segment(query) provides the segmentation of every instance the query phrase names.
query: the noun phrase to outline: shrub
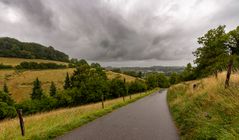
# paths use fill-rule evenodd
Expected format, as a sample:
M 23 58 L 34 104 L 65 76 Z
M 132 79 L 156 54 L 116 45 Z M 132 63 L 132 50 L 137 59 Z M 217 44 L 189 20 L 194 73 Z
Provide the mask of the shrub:
M 12 118 L 16 116 L 17 114 L 15 108 L 12 106 L 11 106 L 4 102 L 0 102 L 0 120 L 6 118 Z
M 143 91 L 147 90 L 147 86 L 145 82 L 141 80 L 137 80 L 139 79 L 136 80 L 128 85 L 128 93 L 131 94 L 139 92 L 143 92 Z
M 14 68 L 10 65 L 5 65 L 1 63 L 0 65 L 0 69 L 9 69 Z

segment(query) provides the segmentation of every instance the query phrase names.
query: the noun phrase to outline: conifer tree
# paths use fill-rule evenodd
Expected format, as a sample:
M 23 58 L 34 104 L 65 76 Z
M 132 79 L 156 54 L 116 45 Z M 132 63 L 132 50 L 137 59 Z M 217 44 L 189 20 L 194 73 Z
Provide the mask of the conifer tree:
M 70 88 L 71 84 L 71 83 L 68 72 L 67 72 L 64 84 L 64 89 L 66 89 Z
M 41 87 L 41 83 L 37 77 L 36 80 L 34 82 L 33 89 L 32 90 L 31 99 L 35 100 L 36 99 L 41 99 L 43 96 L 43 92 Z
M 56 94 L 57 90 L 54 82 L 51 82 L 50 91 L 50 96 L 54 97 Z
M 9 92 L 8 87 L 5 81 L 4 83 L 3 90 L 4 92 L 9 94 L 10 96 Z

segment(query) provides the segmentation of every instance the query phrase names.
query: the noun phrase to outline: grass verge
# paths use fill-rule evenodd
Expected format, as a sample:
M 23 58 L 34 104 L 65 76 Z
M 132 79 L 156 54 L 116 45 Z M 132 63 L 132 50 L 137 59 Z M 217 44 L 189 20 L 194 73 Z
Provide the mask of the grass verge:
M 105 109 L 101 109 L 101 102 L 93 104 L 86 105 L 72 108 L 68 108 L 56 110 L 50 112 L 37 114 L 30 116 L 25 117 L 24 120 L 25 122 L 26 136 L 22 137 L 20 133 L 19 123 L 17 117 L 16 119 L 6 120 L 0 123 L 0 140 L 14 140 L 33 139 L 37 140 L 44 139 L 44 140 L 51 139 L 64 134 L 73 129 L 81 126 L 85 124 L 102 116 L 111 112 L 116 109 L 126 105 L 137 100 L 157 91 L 158 89 L 153 90 L 142 93 L 132 95 L 131 101 L 127 95 L 126 99 L 124 103 L 122 98 L 105 101 Z
M 217 79 L 214 77 L 210 77 L 199 80 L 177 84 L 169 88 L 167 98 L 172 115 L 180 132 L 181 139 L 190 140 L 198 139 L 225 140 L 234 140 L 239 139 L 239 88 L 239 84 L 238 73 L 233 74 L 231 79 L 230 88 L 224 89 L 225 73 L 221 73 Z M 196 88 L 193 88 L 193 85 L 196 85 Z

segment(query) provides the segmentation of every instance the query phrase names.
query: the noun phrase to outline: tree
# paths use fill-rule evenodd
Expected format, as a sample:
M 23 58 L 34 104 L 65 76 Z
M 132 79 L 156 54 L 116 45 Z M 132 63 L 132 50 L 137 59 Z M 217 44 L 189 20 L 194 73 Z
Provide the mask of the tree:
M 71 80 L 70 80 L 68 72 L 67 71 L 66 77 L 64 83 L 64 89 L 67 89 L 71 87 Z
M 163 73 L 159 73 L 158 75 L 157 73 L 157 77 L 158 87 L 164 88 L 168 88 L 169 86 L 169 80 L 168 79 Z
M 41 87 L 41 83 L 37 77 L 36 80 L 35 79 L 32 91 L 31 98 L 33 100 L 38 99 L 38 100 L 42 99 L 44 95 L 43 94 L 42 88 Z
M 0 102 L 4 102 L 7 103 L 7 104 L 12 106 L 14 103 L 14 99 L 13 101 L 9 94 L 4 92 L 0 91 Z
M 179 82 L 179 75 L 176 73 L 172 73 L 170 76 L 169 81 L 171 85 L 176 84 Z
M 209 30 L 203 37 L 198 38 L 198 43 L 203 46 L 199 48 L 194 52 L 193 53 L 196 58 L 194 62 L 197 66 L 195 70 L 195 73 L 197 77 L 204 77 L 212 74 L 216 74 L 214 75 L 217 76 L 217 73 L 225 69 L 226 69 L 227 59 L 228 61 L 228 56 L 229 56 L 227 47 L 225 45 L 227 38 L 225 37 L 226 33 L 225 32 L 225 27 L 227 26 L 219 26 L 218 28 Z
M 158 86 L 157 73 L 150 73 L 146 75 L 146 80 L 145 78 L 147 85 L 147 87 L 150 89 L 152 89 Z
M 10 95 L 9 92 L 8 87 L 6 83 L 7 82 L 4 82 L 3 91 L 3 92 L 8 93 L 10 96 L 11 94 Z
M 131 94 L 139 92 L 142 92 L 146 90 L 147 89 L 147 85 L 146 84 L 143 80 L 137 79 L 135 81 L 128 84 L 128 93 Z
M 206 76 L 210 74 L 215 74 L 216 78 L 218 72 L 227 69 L 227 73 L 225 83 L 225 88 L 229 87 L 229 83 L 232 70 L 233 70 L 233 66 L 235 62 L 235 59 L 238 59 L 239 51 L 239 27 L 238 27 L 234 30 L 233 30 L 228 33 L 225 32 L 225 27 L 227 26 L 219 26 L 218 28 L 210 30 L 202 37 L 198 38 L 198 43 L 202 45 L 203 46 L 199 48 L 193 53 L 196 57 L 195 64 L 197 64 L 196 71 L 197 76 L 199 77 Z
M 238 58 L 239 52 L 239 26 L 234 30 L 230 31 L 227 36 L 227 42 L 225 44 L 227 47 L 229 51 L 229 56 L 230 54 L 229 58 L 227 72 L 225 84 L 225 88 L 229 87 L 229 83 L 231 74 L 231 72 L 233 68 L 234 59 L 237 58 Z
M 194 74 L 195 72 L 193 67 L 192 67 L 191 63 L 188 63 L 186 67 L 180 75 L 181 80 L 183 81 L 187 81 L 196 79 L 195 75 Z
M 126 85 L 123 80 L 122 80 L 117 77 L 117 78 L 112 79 L 110 83 L 110 97 L 112 98 L 116 98 L 125 96 L 127 91 Z
M 51 82 L 50 91 L 50 96 L 55 97 L 56 95 L 57 90 L 54 82 Z

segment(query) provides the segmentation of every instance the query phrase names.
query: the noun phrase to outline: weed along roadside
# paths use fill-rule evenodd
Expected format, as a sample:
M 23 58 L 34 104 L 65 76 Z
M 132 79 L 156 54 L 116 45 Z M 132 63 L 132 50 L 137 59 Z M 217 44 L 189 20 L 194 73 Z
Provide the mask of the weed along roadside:
M 226 73 L 224 71 L 223 73 L 219 73 L 217 79 L 213 76 L 208 77 L 203 79 L 192 81 L 178 84 L 170 87 L 168 91 L 168 95 L 167 99 L 169 104 L 170 111 L 179 130 L 182 139 L 218 139 L 235 140 L 239 139 L 239 135 L 238 130 L 239 126 L 239 122 L 238 118 L 239 114 L 238 107 L 239 107 L 238 98 L 239 100 L 238 88 L 232 87 L 225 89 L 224 86 L 225 77 Z M 231 80 L 231 85 L 233 84 L 238 85 L 238 73 L 232 75 Z
M 21 134 L 21 131 L 18 118 L 7 120 L 0 122 L 1 127 L 0 128 L 1 133 L 0 134 L 0 140 L 4 140 L 27 139 L 52 139 L 65 133 L 73 129 L 81 126 L 89 122 L 109 113 L 116 109 L 126 105 L 137 100 L 155 92 L 159 90 L 158 88 L 145 92 L 141 94 L 140 93 L 131 95 L 131 101 L 129 96 L 125 96 L 125 102 L 120 98 L 115 99 L 111 100 L 104 100 L 104 107 L 102 110 L 102 102 L 95 103 L 72 108 L 68 108 L 60 109 L 44 113 L 39 113 L 31 116 L 27 116 L 23 118 L 25 127 L 25 134 L 24 138 Z

